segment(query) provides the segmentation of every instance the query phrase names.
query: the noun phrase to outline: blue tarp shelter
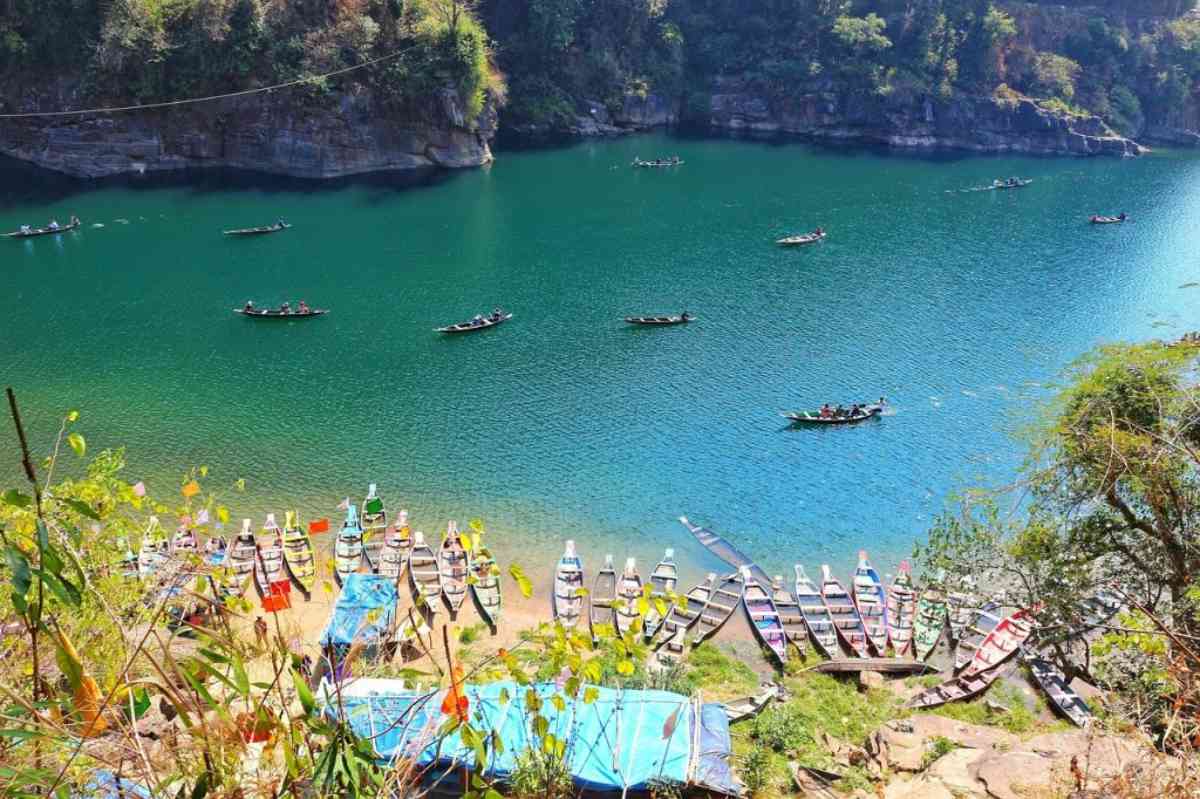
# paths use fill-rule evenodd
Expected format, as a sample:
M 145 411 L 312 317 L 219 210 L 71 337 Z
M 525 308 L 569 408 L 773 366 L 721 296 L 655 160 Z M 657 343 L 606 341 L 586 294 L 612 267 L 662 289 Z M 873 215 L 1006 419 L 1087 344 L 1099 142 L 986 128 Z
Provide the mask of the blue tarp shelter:
M 338 646 L 347 647 L 355 643 L 361 643 L 369 646 L 387 642 L 398 597 L 394 580 L 376 575 L 355 573 L 346 576 L 331 616 L 320 638 L 321 646 Z
M 555 739 L 565 743 L 565 758 L 571 775 L 579 788 L 594 792 L 641 791 L 656 780 L 684 785 L 696 784 L 731 795 L 739 793 L 728 763 L 731 747 L 727 717 L 721 704 L 702 705 L 698 700 L 665 691 L 598 688 L 593 702 L 567 698 L 552 684 L 525 686 L 506 681 L 464 688 L 470 703 L 471 725 L 479 731 L 493 730 L 504 744 L 504 752 L 492 755 L 486 773 L 501 780 L 514 771 L 519 754 L 539 742 L 532 733 L 527 693 L 532 691 Z M 340 697 L 333 700 L 331 687 L 321 693 L 329 697 L 325 711 L 334 716 L 343 711 L 357 734 L 370 740 L 382 761 L 412 757 L 420 764 L 474 768 L 475 756 L 455 732 L 437 744 L 437 733 L 446 718 L 440 711 L 444 691 L 424 692 L 404 688 L 399 680 L 357 680 L 342 685 Z M 558 711 L 550 698 L 557 695 L 566 700 Z

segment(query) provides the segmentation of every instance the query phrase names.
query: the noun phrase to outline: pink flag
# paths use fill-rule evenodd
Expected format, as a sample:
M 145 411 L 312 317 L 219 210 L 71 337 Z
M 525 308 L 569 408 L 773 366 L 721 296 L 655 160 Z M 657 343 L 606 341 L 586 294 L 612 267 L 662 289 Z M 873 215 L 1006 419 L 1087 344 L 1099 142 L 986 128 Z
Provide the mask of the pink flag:
M 132 487 L 133 495 L 140 497 L 144 497 L 146 494 L 146 488 L 144 482 L 140 481 Z
M 197 526 L 207 524 L 210 519 L 209 513 L 207 509 L 201 509 L 196 516 L 195 522 Z
M 179 518 L 179 523 L 181 527 L 189 527 L 193 524 L 189 515 L 184 515 Z
M 338 505 L 337 508 L 344 511 L 349 509 L 350 505 L 348 497 L 343 502 Z

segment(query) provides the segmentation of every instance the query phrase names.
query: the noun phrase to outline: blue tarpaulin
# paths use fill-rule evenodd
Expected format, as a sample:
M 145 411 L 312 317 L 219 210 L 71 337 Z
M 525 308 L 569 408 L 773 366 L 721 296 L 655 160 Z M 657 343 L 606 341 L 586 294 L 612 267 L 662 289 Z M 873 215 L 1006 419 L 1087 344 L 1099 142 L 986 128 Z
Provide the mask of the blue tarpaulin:
M 700 705 L 696 700 L 666 691 L 596 688 L 593 702 L 567 698 L 552 684 L 524 686 L 508 681 L 464 688 L 470 703 L 471 725 L 481 732 L 494 731 L 503 743 L 503 752 L 491 754 L 486 774 L 502 780 L 514 771 L 519 754 L 539 742 L 531 730 L 529 703 L 540 705 L 539 713 L 548 720 L 548 733 L 565 745 L 564 759 L 578 787 L 596 791 L 640 791 L 655 781 L 702 785 L 731 795 L 738 792 L 727 762 L 731 747 L 725 713 L 721 705 Z M 344 685 L 340 697 L 326 706 L 331 716 L 343 709 L 356 733 L 371 740 L 381 760 L 413 757 L 418 763 L 474 767 L 474 751 L 463 745 L 457 732 L 448 735 L 438 747 L 437 734 L 447 717 L 440 712 L 444 690 L 433 693 L 404 689 L 400 681 L 360 680 Z M 551 698 L 557 695 L 565 700 L 559 710 Z
M 372 645 L 386 641 L 390 631 L 398 597 L 394 579 L 368 574 L 351 574 L 346 576 L 329 621 L 320 638 L 321 645 L 347 646 L 356 642 Z

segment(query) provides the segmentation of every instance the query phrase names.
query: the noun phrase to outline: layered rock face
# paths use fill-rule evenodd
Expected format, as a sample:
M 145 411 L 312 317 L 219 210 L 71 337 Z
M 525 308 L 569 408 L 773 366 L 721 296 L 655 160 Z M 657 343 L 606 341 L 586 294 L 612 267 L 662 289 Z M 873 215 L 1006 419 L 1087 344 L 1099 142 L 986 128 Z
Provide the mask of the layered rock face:
M 94 178 L 121 174 L 187 168 L 228 167 L 307 178 L 330 178 L 369 172 L 437 167 L 473 167 L 492 161 L 490 141 L 495 131 L 495 112 L 489 105 L 476 121 L 467 121 L 456 91 L 449 88 L 430 98 L 419 114 L 401 115 L 380 109 L 368 90 L 342 93 L 316 104 L 298 102 L 295 94 L 286 91 L 157 110 L 96 115 L 0 120 L 0 153 L 74 176 Z M 9 106 L 13 113 L 73 107 L 67 90 L 27 93 L 25 101 Z

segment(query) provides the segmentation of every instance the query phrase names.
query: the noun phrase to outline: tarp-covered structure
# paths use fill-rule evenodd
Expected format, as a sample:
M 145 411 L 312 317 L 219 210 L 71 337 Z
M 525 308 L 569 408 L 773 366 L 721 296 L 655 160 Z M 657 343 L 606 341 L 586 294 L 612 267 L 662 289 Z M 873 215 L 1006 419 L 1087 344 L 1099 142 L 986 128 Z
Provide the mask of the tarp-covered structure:
M 696 785 L 730 795 L 740 792 L 729 766 L 731 746 L 727 716 L 721 704 L 703 704 L 699 699 L 659 690 L 584 689 L 572 700 L 551 683 L 521 686 L 511 680 L 462 688 L 469 702 L 470 724 L 480 732 L 494 731 L 503 744 L 503 752 L 491 754 L 485 773 L 502 781 L 514 771 L 520 753 L 540 743 L 531 730 L 530 690 L 548 723 L 547 732 L 565 744 L 565 759 L 576 786 L 590 793 L 642 792 L 655 782 Z M 436 736 L 447 718 L 441 710 L 445 691 L 429 692 L 405 688 L 401 680 L 362 679 L 344 682 L 335 698 L 333 687 L 326 683 L 320 693 L 326 702 L 326 712 L 335 717 L 343 713 L 357 734 L 371 741 L 381 761 L 412 759 L 419 764 L 448 769 L 474 768 L 475 755 L 455 731 L 439 742 Z M 566 700 L 558 710 L 551 697 L 557 695 Z
M 348 647 L 352 644 L 378 645 L 387 642 L 390 636 L 398 595 L 394 580 L 376 575 L 355 573 L 346 576 L 329 620 L 320 638 L 320 645 Z

